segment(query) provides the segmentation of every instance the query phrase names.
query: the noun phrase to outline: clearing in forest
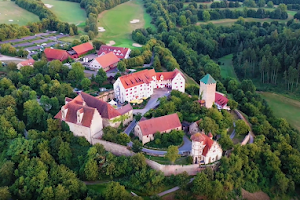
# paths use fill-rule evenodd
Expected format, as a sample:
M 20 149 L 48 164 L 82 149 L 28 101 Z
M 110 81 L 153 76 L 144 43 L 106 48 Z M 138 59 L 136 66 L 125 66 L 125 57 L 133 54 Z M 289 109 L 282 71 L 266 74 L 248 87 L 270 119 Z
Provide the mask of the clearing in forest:
M 221 74 L 222 78 L 225 78 L 230 77 L 234 78 L 238 80 L 238 79 L 233 67 L 232 60 L 233 55 L 231 54 L 224 56 L 218 59 L 217 61 L 221 63 L 220 66 L 219 64 L 221 70 Z
M 300 102 L 275 93 L 265 92 L 260 92 L 260 93 L 267 102 L 273 111 L 276 117 L 285 118 L 293 127 L 298 129 L 299 131 L 300 129 L 300 122 L 299 124 L 300 118 Z
M 21 8 L 12 1 L 6 1 L 0 0 L 0 24 L 4 24 L 2 23 L 8 24 L 12 24 L 25 25 L 29 22 L 35 22 L 39 21 L 39 17 L 36 15 L 22 8 Z
M 109 43 L 110 41 L 114 41 L 116 46 L 126 47 L 133 48 L 132 44 L 135 42 L 131 39 L 131 34 L 133 30 L 140 28 L 154 27 L 151 23 L 151 18 L 149 14 L 146 13 L 145 9 L 141 0 L 132 0 L 125 3 L 119 5 L 109 10 L 103 12 L 99 15 L 98 20 L 98 27 L 102 27 L 106 30 L 103 32 L 99 32 L 97 39 Z M 134 20 L 135 23 L 129 23 Z
M 43 0 L 41 1 L 45 4 L 47 4 L 48 9 L 52 11 L 58 18 L 59 20 L 73 24 L 78 25 L 78 24 L 86 21 L 86 14 L 85 10 L 80 8 L 80 4 L 78 3 L 68 1 L 50 0 Z

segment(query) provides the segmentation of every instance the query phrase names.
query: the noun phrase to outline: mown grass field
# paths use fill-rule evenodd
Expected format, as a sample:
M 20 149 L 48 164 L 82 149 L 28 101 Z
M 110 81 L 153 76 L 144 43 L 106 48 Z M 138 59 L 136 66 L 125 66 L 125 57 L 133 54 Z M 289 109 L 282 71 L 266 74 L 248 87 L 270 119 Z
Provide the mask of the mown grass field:
M 64 22 L 72 23 L 77 25 L 81 23 L 86 21 L 86 13 L 84 9 L 81 9 L 79 3 L 71 2 L 67 1 L 51 0 L 42 0 L 43 3 L 53 5 L 53 7 L 49 8 L 48 9 L 52 11 L 59 19 L 60 20 Z
M 12 24 L 25 25 L 29 22 L 35 22 L 39 21 L 39 17 L 36 15 L 22 8 L 21 8 L 13 2 L 11 1 L 6 1 L 0 0 L 0 24 L 4 23 L 7 24 Z M 14 21 L 9 21 L 9 20 L 13 20 Z
M 234 70 L 232 62 L 232 56 L 234 55 L 230 54 L 228 55 L 227 55 L 218 59 L 217 61 L 221 63 L 220 66 L 221 70 L 221 74 L 222 78 L 232 77 L 233 78 L 238 79 L 238 78 Z
M 141 0 L 132 0 L 125 3 L 119 5 L 109 10 L 103 12 L 99 15 L 98 20 L 98 27 L 103 27 L 106 31 L 98 34 L 97 39 L 109 43 L 109 41 L 115 41 L 115 46 L 119 46 L 132 48 L 132 45 L 134 42 L 131 37 L 132 31 L 139 28 L 154 27 L 151 23 L 151 18 L 149 14 L 147 14 L 144 8 Z M 138 19 L 141 21 L 133 25 L 129 22 L 134 19 Z
M 299 131 L 300 129 L 300 102 L 286 97 L 282 95 L 277 94 L 268 92 L 259 92 L 268 103 L 272 109 L 274 113 L 274 115 L 281 118 L 285 118 L 293 127 L 298 129 Z
M 269 18 L 260 19 L 258 18 L 244 18 L 245 20 L 245 22 L 261 22 L 261 23 L 265 22 L 269 22 L 276 21 L 285 23 L 289 20 L 294 18 L 293 17 L 296 13 L 296 11 L 287 11 L 288 15 L 288 18 L 284 20 L 273 19 Z M 197 25 L 202 25 L 210 23 L 212 23 L 218 26 L 230 26 L 234 24 L 237 20 L 238 19 L 220 19 L 218 20 L 211 20 L 207 22 L 203 22 L 203 21 L 198 22 Z M 241 7 L 237 8 L 228 8 L 231 10 L 243 10 L 244 8 L 245 7 Z M 274 8 L 263 8 L 266 10 L 274 10 Z M 253 9 L 257 10 L 259 8 L 246 8 L 249 9 Z

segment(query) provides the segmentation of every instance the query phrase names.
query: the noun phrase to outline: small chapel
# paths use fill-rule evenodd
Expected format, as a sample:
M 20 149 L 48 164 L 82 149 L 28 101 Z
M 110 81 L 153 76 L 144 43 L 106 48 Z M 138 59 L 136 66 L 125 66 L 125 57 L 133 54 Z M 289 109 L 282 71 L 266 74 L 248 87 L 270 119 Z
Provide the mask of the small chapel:
M 210 133 L 207 135 L 203 133 L 197 133 L 191 136 L 192 144 L 191 156 L 193 157 L 193 163 L 196 164 L 207 164 L 212 163 L 221 159 L 222 155 L 222 149 L 218 142 L 213 140 L 213 135 Z

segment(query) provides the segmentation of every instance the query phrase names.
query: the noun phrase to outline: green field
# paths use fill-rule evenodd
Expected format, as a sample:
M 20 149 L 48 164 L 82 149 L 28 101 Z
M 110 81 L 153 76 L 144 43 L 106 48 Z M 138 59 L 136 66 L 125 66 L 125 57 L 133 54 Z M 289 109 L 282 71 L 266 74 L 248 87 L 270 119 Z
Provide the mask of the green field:
M 221 63 L 220 66 L 221 70 L 221 74 L 222 78 L 232 77 L 233 78 L 238 79 L 233 67 L 232 60 L 232 56 L 234 55 L 230 54 L 228 55 L 227 55 L 218 59 L 217 61 Z
M 36 15 L 22 8 L 21 8 L 13 2 L 11 1 L 6 1 L 0 0 L 0 24 L 4 23 L 7 24 L 12 24 L 25 25 L 29 22 L 35 22 L 39 21 L 39 17 Z M 14 20 L 12 21 L 9 20 Z
M 111 41 L 115 42 L 114 46 L 130 47 L 130 48 L 134 47 L 131 45 L 135 42 L 131 38 L 131 34 L 133 30 L 140 28 L 149 27 L 154 27 L 151 23 L 151 18 L 149 14 L 147 14 L 144 8 L 141 0 L 132 0 L 117 6 L 109 10 L 103 12 L 99 15 L 98 22 L 98 27 L 103 27 L 107 31 L 99 33 L 97 39 L 98 39 L 107 43 Z M 134 19 L 138 19 L 141 21 L 133 25 L 129 22 Z
M 66 1 L 52 0 L 42 0 L 43 3 L 46 4 L 52 5 L 54 7 L 49 8 L 58 18 L 60 20 L 64 22 L 72 23 L 78 25 L 78 24 L 86 21 L 86 14 L 85 10 L 80 8 L 80 4 L 78 3 Z
M 296 13 L 296 11 L 287 11 L 288 15 L 288 18 L 284 20 L 273 19 L 269 18 L 259 19 L 261 18 L 244 18 L 245 20 L 245 22 L 261 22 L 261 23 L 265 22 L 269 22 L 276 21 L 285 23 L 289 20 L 294 18 L 293 17 Z M 234 24 L 237 20 L 238 19 L 220 19 L 218 20 L 211 20 L 207 22 L 203 22 L 203 21 L 197 23 L 197 25 L 202 25 L 210 23 L 212 23 L 218 26 L 230 26 Z M 244 8 L 245 7 L 240 7 L 238 8 L 224 8 L 222 9 L 238 10 L 243 10 Z M 266 10 L 274 10 L 274 8 L 263 8 Z M 251 8 L 252 9 L 256 10 L 259 8 Z M 249 8 L 247 8 L 247 9 L 251 9 Z M 219 8 L 221 9 L 223 8 Z
M 260 92 L 260 93 L 268 103 L 270 107 L 271 107 L 273 111 L 275 116 L 282 118 L 285 118 L 293 127 L 298 129 L 299 131 L 300 129 L 300 102 L 283 96 L 278 94 L 267 92 Z

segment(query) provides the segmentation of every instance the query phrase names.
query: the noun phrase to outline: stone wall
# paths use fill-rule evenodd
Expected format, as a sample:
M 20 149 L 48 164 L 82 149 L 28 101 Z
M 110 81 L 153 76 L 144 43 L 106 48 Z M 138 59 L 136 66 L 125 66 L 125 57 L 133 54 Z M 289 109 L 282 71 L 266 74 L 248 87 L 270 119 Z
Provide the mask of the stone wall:
M 104 146 L 105 150 L 110 152 L 115 155 L 120 156 L 122 155 L 127 156 L 131 156 L 135 154 L 126 148 L 128 147 L 125 146 L 110 142 L 98 139 L 93 138 L 92 143 L 93 145 L 99 143 L 97 144 L 102 144 Z
M 115 90 L 109 90 L 111 91 L 107 91 L 103 93 L 96 97 L 97 98 L 101 100 L 106 102 L 110 99 L 111 100 L 115 98 L 114 91 Z

